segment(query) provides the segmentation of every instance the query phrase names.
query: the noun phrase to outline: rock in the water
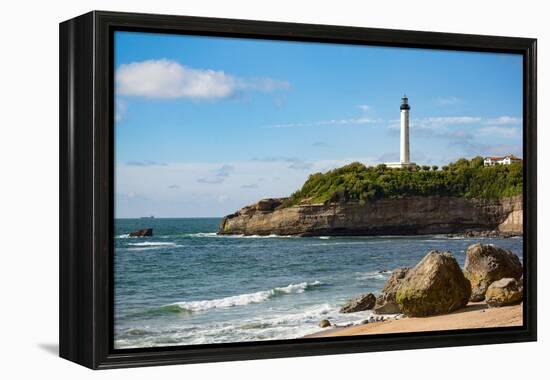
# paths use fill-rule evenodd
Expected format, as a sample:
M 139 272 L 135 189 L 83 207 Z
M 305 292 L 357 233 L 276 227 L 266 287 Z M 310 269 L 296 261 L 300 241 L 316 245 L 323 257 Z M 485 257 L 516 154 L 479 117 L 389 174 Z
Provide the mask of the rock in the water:
M 464 274 L 471 284 L 472 290 L 471 301 L 478 302 L 484 300 L 486 291 L 490 284 L 495 281 L 505 278 L 518 278 L 523 275 L 522 265 L 518 257 L 510 251 L 491 245 L 474 244 L 469 247 L 466 254 L 464 269 Z
M 455 258 L 448 252 L 431 251 L 408 273 L 399 286 L 396 295 L 396 300 L 405 315 L 417 317 L 448 313 L 463 307 L 467 304 L 471 294 L 470 282 L 466 279 Z
M 368 293 L 355 298 L 349 301 L 340 309 L 340 313 L 351 313 L 368 310 L 372 309 L 374 306 L 376 301 L 376 297 L 372 293 Z
M 326 319 L 324 319 L 320 321 L 319 326 L 322 328 L 330 327 L 331 325 L 330 321 Z
M 492 283 L 488 288 L 485 295 L 486 303 L 491 307 L 498 307 L 517 304 L 521 302 L 523 298 L 523 288 L 515 278 L 504 278 Z
M 396 314 L 401 312 L 398 305 L 396 301 L 396 293 L 399 286 L 402 281 L 408 272 L 409 272 L 410 268 L 396 268 L 392 273 L 390 277 L 386 282 L 382 290 L 382 294 L 376 299 L 376 303 L 373 311 L 377 314 Z
M 153 236 L 153 229 L 151 228 L 145 228 L 147 229 L 143 229 L 139 230 L 129 233 L 129 236 L 134 237 L 144 237 Z

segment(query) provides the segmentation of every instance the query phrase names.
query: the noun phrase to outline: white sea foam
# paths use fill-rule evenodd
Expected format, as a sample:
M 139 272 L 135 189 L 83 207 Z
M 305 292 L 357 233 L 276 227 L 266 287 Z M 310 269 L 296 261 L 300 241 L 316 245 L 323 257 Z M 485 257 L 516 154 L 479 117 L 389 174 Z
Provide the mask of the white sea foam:
M 232 238 L 256 239 L 264 239 L 283 238 L 285 239 L 290 238 L 296 238 L 296 236 L 290 235 L 279 235 L 275 234 L 265 235 L 244 235 L 240 234 L 242 235 L 218 235 L 219 237 Z
M 366 245 L 370 243 L 368 242 L 364 242 L 360 241 L 358 242 L 334 242 L 314 243 L 308 245 L 310 246 L 327 246 L 346 245 Z
M 185 237 L 205 237 L 210 238 L 241 239 L 239 238 L 246 239 L 255 239 L 276 238 L 294 238 L 297 236 L 289 235 L 278 235 L 274 234 L 266 235 L 245 235 L 241 234 L 229 235 L 221 235 L 214 232 L 200 232 L 196 233 L 191 233 L 182 235 Z
M 125 249 L 128 251 L 142 251 L 159 250 L 163 249 L 172 248 L 182 247 L 184 246 L 175 243 L 169 242 L 140 242 L 136 243 L 128 243 Z
M 318 324 L 320 319 L 329 319 L 334 326 L 344 326 L 357 325 L 373 316 L 372 311 L 367 311 L 345 314 L 339 313 L 340 305 L 325 303 L 306 306 L 300 310 L 275 310 L 267 316 L 230 320 L 222 322 L 215 322 L 206 324 L 178 326 L 176 329 L 163 327 L 159 330 L 151 331 L 147 335 L 131 334 L 127 331 L 121 333 L 115 342 L 116 348 L 149 347 L 163 345 L 186 344 L 204 344 L 243 341 L 250 341 L 299 338 L 320 331 Z
M 381 280 L 386 279 L 390 276 L 392 272 L 387 270 L 383 270 L 385 271 L 377 271 L 361 272 L 357 272 L 354 274 L 356 279 L 361 281 L 368 280 Z
M 140 242 L 136 243 L 128 243 L 129 246 L 145 247 L 146 246 L 176 246 L 176 244 L 171 242 Z
M 201 232 L 197 233 L 192 233 L 186 234 L 183 236 L 190 237 L 218 237 L 217 233 L 215 232 Z
M 204 311 L 219 308 L 227 308 L 237 306 L 244 306 L 250 304 L 263 302 L 278 295 L 296 293 L 303 293 L 308 289 L 322 284 L 318 281 L 316 281 L 311 283 L 305 282 L 290 285 L 252 293 L 243 294 L 217 299 L 210 300 L 188 301 L 174 303 L 163 306 L 165 308 L 176 306 L 180 308 L 183 311 Z

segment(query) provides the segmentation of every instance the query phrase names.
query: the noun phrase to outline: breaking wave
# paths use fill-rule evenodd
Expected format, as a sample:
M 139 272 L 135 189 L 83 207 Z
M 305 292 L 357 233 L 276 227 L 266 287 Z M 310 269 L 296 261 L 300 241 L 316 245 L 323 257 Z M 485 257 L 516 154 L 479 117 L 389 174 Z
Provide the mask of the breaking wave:
M 190 312 L 204 311 L 212 309 L 223 308 L 227 308 L 237 306 L 243 306 L 251 304 L 263 302 L 275 297 L 288 294 L 294 294 L 301 293 L 322 285 L 318 280 L 313 282 L 304 282 L 296 284 L 290 284 L 284 287 L 279 287 L 253 293 L 242 294 L 218 299 L 193 301 L 178 302 L 162 306 L 161 309 L 171 312 L 177 311 Z

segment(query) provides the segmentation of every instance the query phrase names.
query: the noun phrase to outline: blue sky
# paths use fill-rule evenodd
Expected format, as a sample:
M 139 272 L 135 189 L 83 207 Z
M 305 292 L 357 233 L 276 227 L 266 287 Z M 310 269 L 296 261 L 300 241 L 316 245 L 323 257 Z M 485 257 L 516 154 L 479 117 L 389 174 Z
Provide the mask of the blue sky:
M 116 217 L 137 217 L 145 215 L 164 217 L 222 216 L 263 197 L 285 196 L 296 190 L 311 173 L 330 169 L 355 160 L 371 165 L 399 160 L 399 98 L 406 92 L 411 106 L 411 159 L 420 164 L 441 165 L 458 158 L 513 153 L 522 157 L 522 57 L 518 55 L 359 46 L 118 32 L 115 36 L 116 113 L 115 118 L 116 152 Z

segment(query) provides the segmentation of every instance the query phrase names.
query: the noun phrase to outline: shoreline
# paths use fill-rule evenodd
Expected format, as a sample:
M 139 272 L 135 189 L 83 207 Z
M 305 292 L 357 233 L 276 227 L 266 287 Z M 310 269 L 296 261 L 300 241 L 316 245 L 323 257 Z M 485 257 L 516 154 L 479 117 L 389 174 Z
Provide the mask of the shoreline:
M 292 234 L 282 235 L 271 233 L 227 233 L 215 231 L 216 236 L 223 237 L 265 237 L 297 238 L 318 238 L 322 237 L 329 238 L 363 238 L 367 237 L 388 238 L 435 237 L 453 239 L 460 238 L 465 239 L 488 238 L 500 238 L 504 239 L 513 238 L 523 238 L 523 233 L 503 232 L 492 230 L 483 230 L 481 231 L 468 231 L 461 233 L 436 233 L 414 234 L 359 234 L 345 233 L 305 234 Z
M 419 332 L 453 330 L 506 327 L 518 327 L 523 325 L 523 308 L 521 304 L 496 308 L 489 308 L 485 302 L 470 302 L 466 307 L 451 313 L 426 317 L 405 317 L 398 319 L 392 319 L 384 321 L 346 327 L 338 327 L 326 329 L 315 333 L 304 336 L 303 338 L 316 338 L 346 336 Z

